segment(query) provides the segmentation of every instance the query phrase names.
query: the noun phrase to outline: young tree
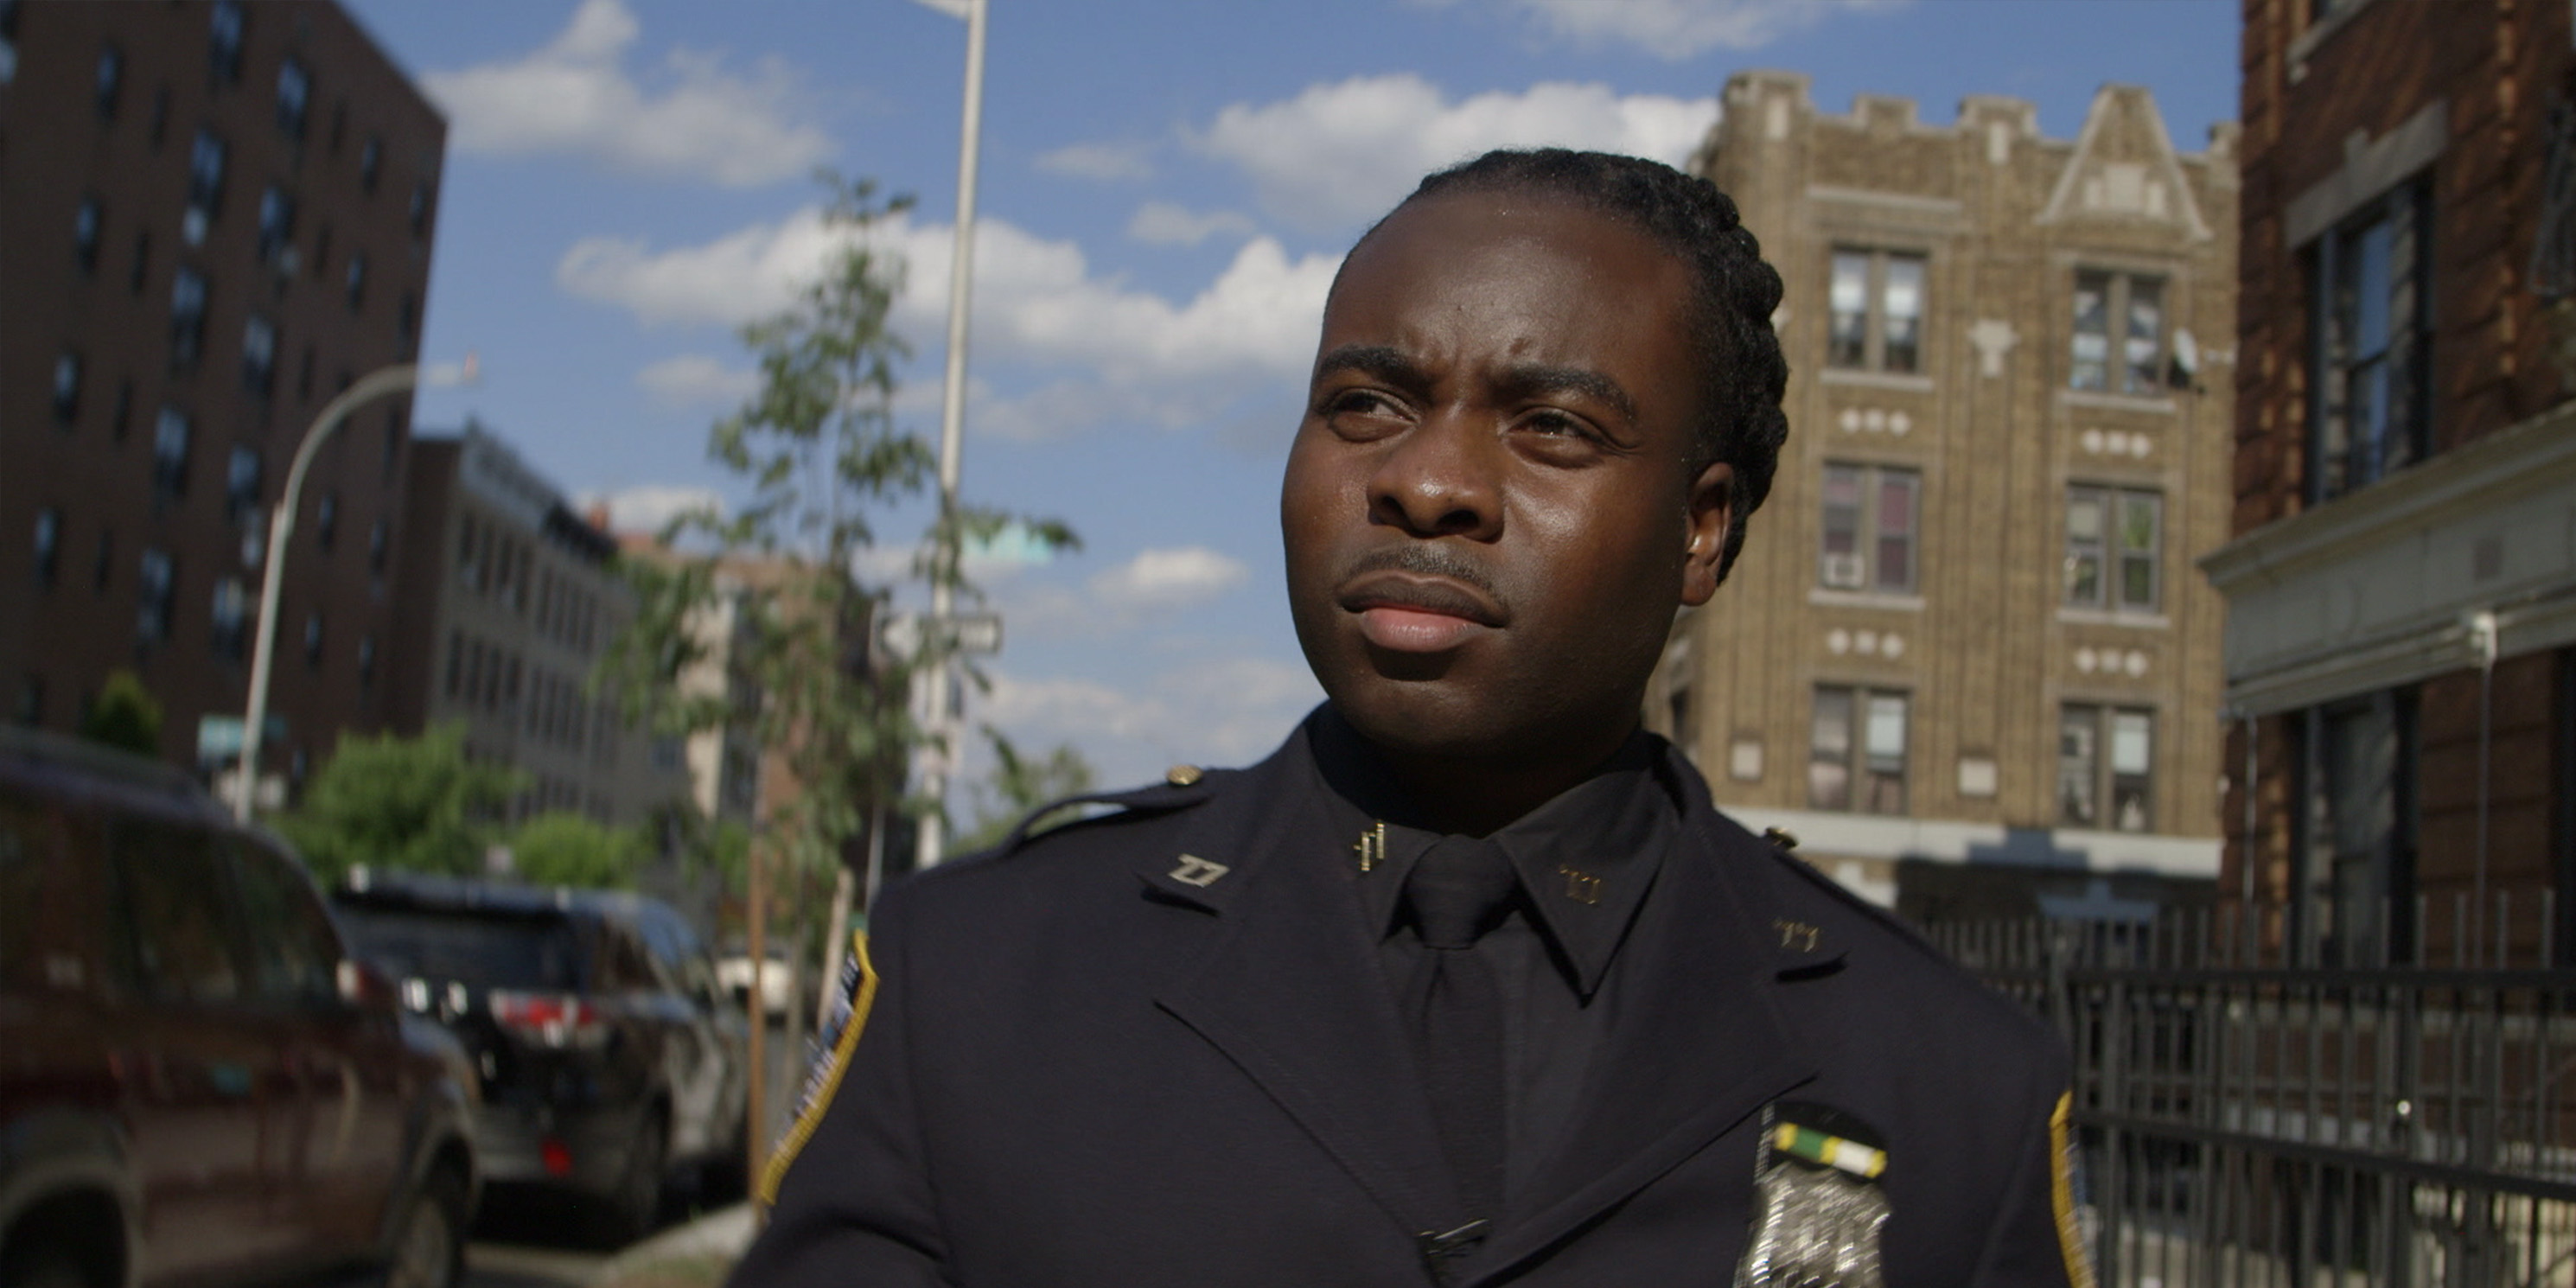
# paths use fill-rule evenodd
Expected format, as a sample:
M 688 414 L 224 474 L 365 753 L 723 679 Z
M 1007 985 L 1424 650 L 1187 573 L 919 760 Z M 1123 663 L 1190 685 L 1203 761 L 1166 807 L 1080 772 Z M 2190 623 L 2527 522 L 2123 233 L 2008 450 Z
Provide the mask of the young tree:
M 707 509 L 684 515 L 664 530 L 660 555 L 625 562 L 639 593 L 639 611 L 605 656 L 596 682 L 667 736 L 731 729 L 747 732 L 790 783 L 764 787 L 748 850 L 750 935 L 761 939 L 769 867 L 779 868 L 791 889 L 837 872 L 845 844 L 891 809 L 936 807 L 904 798 L 907 761 L 922 735 L 909 707 L 913 672 L 946 661 L 948 641 L 937 632 L 916 656 L 894 659 L 871 647 L 892 588 L 861 581 L 861 557 L 876 545 L 878 516 L 932 491 L 937 458 L 930 444 L 894 416 L 895 365 L 909 350 L 888 325 L 903 266 L 872 241 L 874 226 L 909 209 L 908 198 L 878 199 L 872 183 L 826 174 L 825 224 L 833 243 L 821 274 L 786 311 L 743 328 L 742 339 L 758 360 L 759 388 L 709 433 L 710 456 L 738 479 L 743 493 L 729 514 Z M 952 559 L 936 555 L 972 537 L 990 538 L 1012 520 L 999 512 L 942 506 L 913 570 L 972 599 Z M 1074 535 L 1062 523 L 1022 521 L 1043 544 L 1070 547 Z
M 119 669 L 109 675 L 81 722 L 79 734 L 84 739 L 149 757 L 161 755 L 160 739 L 164 718 L 163 709 L 132 670 Z
M 488 847 L 502 835 L 494 821 L 522 783 L 513 771 L 467 759 L 462 725 L 448 723 L 418 737 L 345 735 L 307 783 L 300 808 L 275 820 L 278 830 L 299 849 L 317 879 L 329 883 L 359 864 L 454 875 L 482 872 Z

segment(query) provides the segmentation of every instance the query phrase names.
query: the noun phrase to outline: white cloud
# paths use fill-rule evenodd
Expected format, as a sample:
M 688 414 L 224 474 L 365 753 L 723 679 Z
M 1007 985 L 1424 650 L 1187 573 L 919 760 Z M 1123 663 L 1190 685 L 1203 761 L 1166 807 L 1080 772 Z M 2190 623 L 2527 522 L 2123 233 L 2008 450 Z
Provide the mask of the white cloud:
M 1748 50 L 1761 47 L 1789 33 L 1815 25 L 1838 11 L 1898 8 L 1907 0 L 1503 0 L 1504 6 L 1523 15 L 1544 35 L 1584 44 L 1625 43 L 1668 61 L 1682 61 L 1716 49 Z
M 1139 208 L 1129 222 L 1127 233 L 1133 240 L 1156 245 L 1197 245 L 1220 233 L 1249 236 L 1257 229 L 1247 216 L 1235 211 L 1196 212 L 1170 202 L 1150 201 Z
M 585 511 L 604 502 L 609 512 L 609 527 L 616 532 L 654 533 L 683 513 L 709 507 L 722 514 L 725 505 L 720 494 L 705 488 L 668 485 L 641 485 L 608 492 L 583 492 L 576 499 Z
M 577 155 L 625 172 L 746 186 L 802 177 L 832 154 L 832 142 L 819 127 L 795 118 L 796 78 L 781 61 L 764 60 L 746 72 L 731 71 L 711 52 L 675 49 L 649 87 L 628 71 L 625 58 L 641 35 L 641 24 L 621 0 L 585 0 L 553 42 L 521 58 L 422 75 L 423 86 L 451 118 L 451 142 L 462 152 L 501 155 Z
M 1284 101 L 1229 106 L 1191 140 L 1195 147 L 1240 169 L 1252 180 L 1264 209 L 1303 228 L 1332 231 L 1381 214 L 1410 192 L 1423 174 L 1498 147 L 1564 146 L 1631 154 L 1680 165 L 1718 119 L 1717 100 L 1619 94 L 1599 84 L 1544 83 L 1516 93 L 1495 91 L 1453 101 L 1419 75 L 1401 72 L 1314 85 Z
M 1140 143 L 1109 143 L 1091 142 L 1073 144 L 1044 153 L 1034 160 L 1038 169 L 1052 173 L 1097 181 L 1116 181 L 1150 178 L 1154 172 L 1148 157 L 1147 145 Z
M 638 372 L 637 383 L 661 402 L 674 408 L 729 407 L 737 405 L 757 391 L 760 376 L 752 369 L 728 367 L 716 359 L 702 354 L 682 354 L 656 361 Z
M 1217 597 L 1245 581 L 1249 574 L 1243 563 L 1208 547 L 1190 547 L 1145 550 L 1124 564 L 1094 575 L 1087 584 L 1098 602 L 1112 613 L 1122 609 L 1167 610 L 1185 607 Z
M 1246 243 L 1213 282 L 1187 301 L 1170 300 L 1094 272 L 1079 245 L 1041 238 L 1002 220 L 984 220 L 977 229 L 974 340 L 976 357 L 1078 367 L 1096 388 L 1127 390 L 1179 382 L 1294 376 L 1308 361 L 1337 256 L 1309 255 L 1292 259 L 1276 239 L 1260 236 Z M 751 226 L 704 244 L 655 251 L 639 238 L 594 237 L 576 243 L 557 264 L 557 283 L 571 295 L 625 307 L 645 323 L 739 323 L 781 309 L 819 269 L 835 235 L 811 208 L 777 223 Z M 895 218 L 868 234 L 909 266 L 894 322 L 910 337 L 936 337 L 944 328 L 953 228 Z

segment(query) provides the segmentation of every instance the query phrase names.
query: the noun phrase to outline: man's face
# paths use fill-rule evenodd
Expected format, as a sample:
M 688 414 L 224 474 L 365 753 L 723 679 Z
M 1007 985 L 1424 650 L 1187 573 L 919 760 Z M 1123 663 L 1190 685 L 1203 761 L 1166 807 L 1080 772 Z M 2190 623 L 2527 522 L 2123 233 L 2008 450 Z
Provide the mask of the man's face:
M 1293 444 L 1283 486 L 1282 517 L 1292 615 L 1306 658 L 1339 711 L 1374 744 L 1418 756 L 1537 764 L 1604 755 L 1635 725 L 1643 685 L 1663 646 L 1675 607 L 1708 598 L 1725 529 L 1727 467 L 1687 468 L 1699 407 L 1687 264 L 1630 226 L 1558 199 L 1505 192 L 1470 192 L 1422 200 L 1400 210 L 1354 251 L 1327 306 L 1308 407 Z

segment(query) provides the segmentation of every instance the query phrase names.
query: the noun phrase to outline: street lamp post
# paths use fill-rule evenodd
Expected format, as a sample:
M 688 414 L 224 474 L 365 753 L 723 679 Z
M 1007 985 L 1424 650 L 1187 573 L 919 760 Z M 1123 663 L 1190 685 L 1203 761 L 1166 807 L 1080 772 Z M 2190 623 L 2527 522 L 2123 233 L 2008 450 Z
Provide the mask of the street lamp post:
M 940 519 L 930 615 L 932 636 L 944 642 L 930 651 L 932 663 L 926 678 L 927 723 L 931 744 L 924 759 L 923 786 L 934 808 L 920 820 L 915 866 L 927 869 L 941 861 L 944 849 L 944 818 L 936 806 L 944 799 L 956 753 L 956 722 L 950 707 L 955 650 L 948 646 L 960 552 L 957 518 L 970 305 L 987 0 L 927 0 L 935 7 L 965 21 L 968 29 L 954 243 L 939 466 Z
M 253 812 L 284 563 L 303 486 L 311 462 L 321 445 L 343 424 L 351 412 L 368 401 L 426 383 L 436 385 L 472 383 L 477 375 L 477 361 L 471 354 L 460 366 L 421 367 L 414 364 L 397 364 L 373 371 L 341 392 L 323 408 L 305 434 L 292 461 L 283 494 L 271 518 L 268 540 L 262 555 L 263 572 L 247 703 L 232 803 L 237 818 L 248 823 Z

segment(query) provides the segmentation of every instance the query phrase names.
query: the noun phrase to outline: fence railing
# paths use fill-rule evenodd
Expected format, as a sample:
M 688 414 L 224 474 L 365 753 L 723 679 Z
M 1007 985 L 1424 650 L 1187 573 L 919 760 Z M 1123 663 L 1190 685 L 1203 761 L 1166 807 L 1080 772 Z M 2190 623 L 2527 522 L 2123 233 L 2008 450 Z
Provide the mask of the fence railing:
M 2229 908 L 2180 910 L 2145 924 L 2041 921 L 1930 926 L 1926 932 L 1949 954 L 2056 1025 L 2075 1054 L 2075 1111 L 2088 1177 L 2080 1208 L 2103 1284 L 2143 1288 L 2252 1285 L 2458 1285 L 2469 1288 L 2576 1284 L 2576 969 L 2550 966 L 2552 908 L 2542 902 L 2536 927 L 2517 927 L 2509 902 L 2487 920 L 2460 908 L 2410 908 L 2413 934 L 2393 953 L 2386 915 L 2364 944 L 2296 943 L 2274 916 Z M 2433 964 L 2392 960 L 2431 942 Z

